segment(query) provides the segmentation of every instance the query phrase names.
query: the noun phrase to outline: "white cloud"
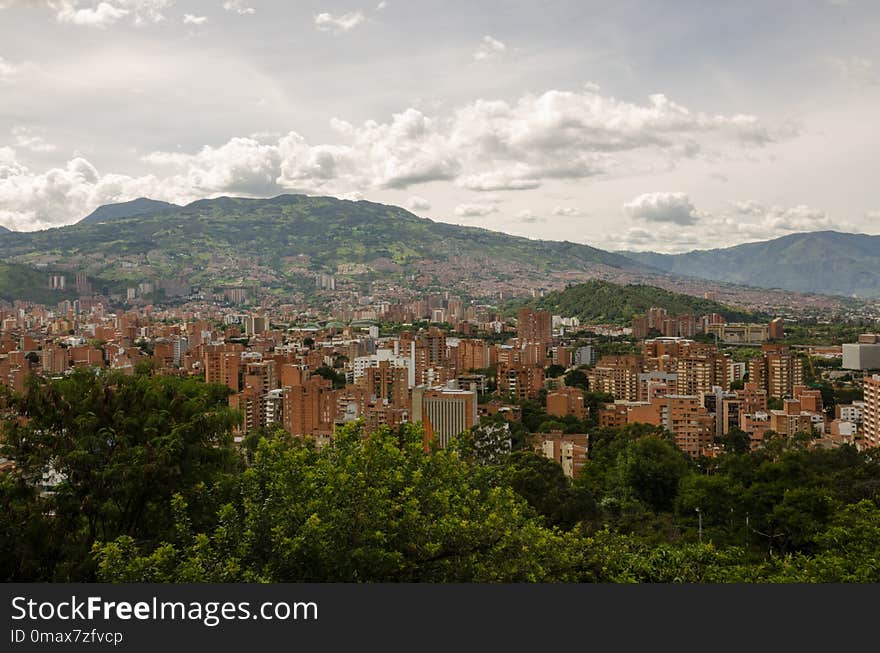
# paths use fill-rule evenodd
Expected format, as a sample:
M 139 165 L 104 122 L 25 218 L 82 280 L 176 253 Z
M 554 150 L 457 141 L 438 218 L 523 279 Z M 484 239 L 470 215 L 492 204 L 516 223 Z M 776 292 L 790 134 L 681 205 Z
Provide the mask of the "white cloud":
M 767 207 L 758 202 L 750 200 L 733 203 L 735 213 L 739 216 L 745 216 L 758 219 L 740 223 L 746 228 L 752 227 L 773 232 L 792 232 L 826 230 L 842 228 L 839 224 L 832 220 L 826 212 L 804 205 L 798 205 L 791 207 L 773 206 Z
M 10 79 L 17 74 L 19 67 L 16 65 L 0 56 L 0 82 Z
M 34 152 L 49 152 L 57 149 L 55 145 L 46 142 L 41 136 L 34 134 L 32 130 L 25 126 L 15 126 L 11 131 L 14 138 L 16 147 L 27 149 Z
M 382 0 L 375 6 L 375 11 L 382 11 L 388 7 L 388 3 L 386 0 Z
M 862 57 L 855 56 L 847 58 L 831 58 L 830 62 L 843 80 L 852 85 L 857 87 L 872 86 L 880 84 L 880 75 L 875 69 L 871 61 Z
M 580 209 L 573 207 L 554 206 L 551 212 L 554 216 L 567 217 L 577 217 L 583 215 Z
M 497 206 L 485 204 L 459 204 L 454 210 L 454 214 L 459 217 L 483 217 L 498 212 Z
M 538 188 L 547 180 L 621 177 L 666 164 L 681 156 L 680 143 L 694 139 L 706 144 L 702 151 L 724 148 L 734 152 L 743 146 L 742 130 L 771 132 L 753 119 L 698 114 L 655 95 L 647 105 L 619 101 L 589 89 L 582 92 L 549 91 L 537 96 L 529 95 L 512 104 L 500 101 L 477 100 L 436 118 L 411 108 L 395 114 L 387 122 L 367 121 L 357 125 L 338 119 L 330 120 L 335 137 L 314 144 L 296 131 L 258 138 L 238 137 L 191 152 L 154 152 L 141 158 L 158 181 L 159 191 L 176 199 L 223 194 L 266 196 L 288 191 L 335 195 L 385 189 L 403 189 L 429 182 L 448 181 L 481 194 Z M 692 206 L 665 206 L 657 196 L 653 208 L 644 196 L 631 208 L 648 219 L 671 219 L 683 224 L 697 219 Z M 18 173 L 16 187 L 28 186 L 28 179 L 43 176 L 31 171 Z M 58 220 L 58 213 L 49 211 L 49 218 L 34 217 L 35 223 Z M 575 215 L 569 209 L 562 207 L 553 215 Z M 90 191 L 73 195 L 92 199 L 96 194 Z M 37 216 L 36 209 L 23 209 L 21 214 Z M 76 211 L 66 215 L 70 221 L 80 217 Z M 3 208 L 16 210 L 12 200 Z M 478 213 L 488 214 L 484 205 Z M 29 140 L 31 148 L 40 142 Z
M 473 56 L 475 60 L 479 61 L 495 57 L 507 51 L 507 46 L 502 42 L 488 35 L 485 35 Z
M 80 26 L 104 28 L 114 24 L 124 18 L 130 16 L 134 25 L 139 25 L 162 22 L 165 18 L 163 10 L 174 4 L 174 0 L 110 0 L 98 2 L 86 0 L 48 0 L 48 5 L 55 13 L 56 19 L 60 22 Z
M 241 0 L 227 0 L 222 6 L 224 10 L 242 15 L 252 15 L 256 13 L 255 8 L 246 6 Z
M 649 222 L 673 223 L 680 225 L 692 225 L 698 223 L 700 216 L 687 194 L 678 192 L 657 192 L 643 194 L 623 205 L 624 211 L 632 217 Z
M 6 153 L 0 148 L 0 223 L 16 230 L 32 230 L 67 224 L 76 221 L 101 204 L 131 199 L 140 196 L 150 196 L 159 199 L 194 199 L 194 197 L 172 195 L 172 190 L 167 184 L 153 176 L 134 178 L 122 175 L 109 174 L 101 175 L 90 162 L 82 158 L 74 158 L 62 167 L 51 169 L 43 173 L 33 173 L 10 156 L 10 149 L 5 147 Z
M 530 210 L 521 210 L 516 215 L 516 221 L 521 223 L 528 224 L 544 223 L 546 220 L 545 218 L 537 216 Z
M 365 20 L 364 13 L 357 11 L 338 15 L 334 15 L 326 12 L 315 15 L 314 19 L 314 23 L 319 30 L 339 34 L 351 31 Z
M 197 16 L 192 14 L 184 14 L 183 20 L 183 24 L 202 25 L 208 21 L 207 16 Z
M 414 211 L 425 211 L 430 210 L 431 206 L 430 202 L 426 199 L 418 196 L 413 196 L 409 198 L 407 203 L 410 209 Z
M 458 184 L 471 190 L 482 191 L 520 190 L 533 189 L 539 187 L 541 182 L 528 165 L 517 164 L 506 169 L 494 170 L 466 176 L 459 180 Z

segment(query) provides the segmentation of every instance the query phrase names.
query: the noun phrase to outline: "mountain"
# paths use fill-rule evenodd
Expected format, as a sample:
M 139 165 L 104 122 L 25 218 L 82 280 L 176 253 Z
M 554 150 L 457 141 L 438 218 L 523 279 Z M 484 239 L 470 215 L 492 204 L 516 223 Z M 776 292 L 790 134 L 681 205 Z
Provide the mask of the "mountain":
M 455 291 L 470 297 L 506 297 L 529 294 L 531 289 L 561 287 L 567 282 L 597 277 L 612 278 L 641 271 L 640 265 L 621 255 L 574 243 L 534 240 L 481 229 L 431 221 L 392 205 L 299 195 L 284 195 L 270 199 L 219 198 L 196 201 L 184 207 L 170 207 L 164 203 L 149 204 L 157 210 L 128 217 L 118 217 L 132 207 L 111 205 L 74 225 L 36 232 L 0 235 L 0 259 L 26 264 L 39 264 L 86 272 L 100 291 L 114 293 L 143 281 L 213 289 L 241 285 L 259 288 L 289 301 L 315 294 L 316 273 L 335 274 L 342 289 L 368 295 L 374 290 Z
M 704 250 L 675 255 L 668 255 L 649 252 L 624 252 L 632 260 L 678 276 L 689 276 L 768 288 L 779 288 L 799 292 L 813 292 L 875 298 L 880 297 L 880 236 L 823 231 L 793 234 L 768 241 L 744 244 L 722 249 Z
M 11 233 L 11 230 L 1 225 L 0 226 L 0 234 L 5 233 Z
M 103 205 L 81 220 L 78 224 L 87 224 L 157 213 L 183 208 L 176 204 L 144 198 L 139 198 L 127 202 Z
M 598 279 L 582 284 L 571 286 L 563 290 L 550 292 L 543 297 L 528 301 L 523 304 L 541 310 L 548 310 L 557 315 L 578 317 L 582 322 L 627 324 L 633 317 L 645 314 L 652 307 L 665 308 L 672 315 L 689 314 L 702 315 L 717 312 L 730 321 L 754 320 L 756 316 L 717 302 L 677 293 L 646 285 L 619 285 Z

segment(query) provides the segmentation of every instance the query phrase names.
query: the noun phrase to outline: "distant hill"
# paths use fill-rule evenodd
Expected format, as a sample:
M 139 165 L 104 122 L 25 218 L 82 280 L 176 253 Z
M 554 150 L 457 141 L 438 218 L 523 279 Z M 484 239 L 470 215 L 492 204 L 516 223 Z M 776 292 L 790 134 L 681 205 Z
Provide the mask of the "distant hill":
M 64 299 L 70 299 L 74 297 L 74 293 L 69 289 L 62 291 L 48 289 L 50 271 L 37 270 L 27 266 L 0 262 L 0 300 L 10 301 L 17 300 L 30 301 L 43 304 L 52 305 Z
M 1 225 L 0 226 L 0 233 L 11 233 L 11 230 Z
M 548 293 L 543 297 L 528 301 L 523 304 L 567 317 L 576 316 L 583 322 L 627 324 L 635 317 L 644 314 L 652 307 L 664 308 L 672 315 L 689 314 L 702 315 L 717 312 L 730 321 L 740 321 L 754 319 L 753 315 L 713 301 L 676 293 L 646 285 L 620 285 L 600 280 L 596 280 Z
M 704 250 L 675 255 L 668 255 L 649 252 L 624 252 L 632 260 L 678 276 L 688 276 L 768 288 L 779 288 L 799 292 L 832 294 L 875 298 L 880 297 L 880 236 L 825 231 L 819 232 L 791 234 L 774 240 L 739 245 L 723 249 Z
M 146 198 L 140 198 L 126 202 L 103 205 L 81 220 L 78 224 L 86 224 L 95 223 L 168 211 L 181 208 L 179 205 Z
M 570 278 L 611 277 L 642 270 L 642 266 L 623 256 L 577 243 L 534 240 L 476 228 L 436 222 L 417 216 L 402 208 L 370 202 L 298 195 L 284 195 L 270 199 L 221 198 L 200 200 L 183 207 L 138 200 L 102 208 L 75 225 L 36 232 L 5 234 L 0 238 L 0 258 L 26 264 L 41 263 L 85 271 L 99 288 L 119 289 L 140 281 L 173 281 L 211 288 L 244 284 L 288 298 L 315 292 L 315 273 L 331 273 L 359 292 L 369 291 L 371 282 L 426 292 L 456 291 L 470 297 L 514 296 L 528 287 L 557 287 Z M 150 211 L 124 218 L 124 213 L 149 207 Z

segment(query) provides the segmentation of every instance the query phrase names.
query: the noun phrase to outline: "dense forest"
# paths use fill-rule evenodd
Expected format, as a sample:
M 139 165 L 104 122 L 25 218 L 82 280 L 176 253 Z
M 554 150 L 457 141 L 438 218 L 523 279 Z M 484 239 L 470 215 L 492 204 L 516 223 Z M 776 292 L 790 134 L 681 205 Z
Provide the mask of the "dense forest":
M 558 315 L 578 317 L 581 321 L 627 324 L 635 317 L 643 315 L 652 307 L 664 308 L 672 315 L 690 314 L 699 315 L 715 313 L 722 315 L 729 321 L 743 321 L 756 319 L 756 316 L 714 301 L 673 292 L 647 285 L 620 285 L 605 281 L 595 280 L 571 286 L 563 290 L 550 292 L 543 297 L 528 301 L 524 305 L 539 309 L 548 310 Z
M 3 455 L 17 464 L 0 475 L 0 578 L 5 581 L 147 581 L 170 582 L 234 581 L 370 581 L 779 582 L 880 582 L 880 463 L 874 455 L 847 447 L 831 450 L 811 449 L 808 438 L 771 439 L 761 451 L 748 452 L 741 437 L 730 437 L 720 458 L 692 460 L 680 452 L 663 429 L 637 425 L 621 430 L 591 430 L 590 459 L 582 474 L 570 482 L 557 464 L 528 451 L 528 425 L 511 453 L 491 438 L 498 430 L 477 428 L 444 450 L 425 450 L 421 429 L 412 425 L 364 436 L 357 421 L 340 429 L 333 445 L 316 452 L 308 440 L 287 438 L 282 432 L 256 432 L 236 446 L 230 432 L 239 416 L 227 407 L 226 388 L 188 379 L 79 370 L 59 381 L 33 378 L 24 394 L 4 397 Z

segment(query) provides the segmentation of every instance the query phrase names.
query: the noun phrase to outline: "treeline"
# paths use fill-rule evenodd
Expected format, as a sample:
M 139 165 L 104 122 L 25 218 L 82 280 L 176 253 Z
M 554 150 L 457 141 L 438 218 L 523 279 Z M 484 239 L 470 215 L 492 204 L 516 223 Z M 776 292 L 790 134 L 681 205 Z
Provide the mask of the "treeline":
M 79 371 L 61 380 L 32 380 L 24 395 L 4 398 L 3 455 L 16 461 L 15 467 L 0 475 L 0 576 L 4 581 L 223 582 L 373 581 L 778 582 L 880 581 L 880 462 L 850 448 L 810 450 L 806 439 L 772 439 L 762 451 L 748 453 L 735 438 L 726 443 L 729 451 L 717 459 L 693 461 L 679 451 L 664 430 L 646 426 L 592 431 L 590 461 L 576 481 L 567 480 L 557 464 L 525 450 L 506 451 L 498 429 L 477 429 L 444 450 L 425 451 L 421 429 L 410 425 L 364 437 L 357 422 L 340 429 L 333 445 L 316 452 L 309 442 L 266 430 L 235 446 L 230 434 L 238 416 L 227 407 L 225 388 L 188 379 Z
M 563 290 L 551 292 L 541 298 L 527 301 L 525 305 L 538 309 L 549 310 L 555 314 L 566 316 L 576 316 L 582 321 L 628 324 L 635 317 L 643 315 L 652 307 L 664 308 L 672 315 L 690 314 L 699 315 L 718 313 L 730 321 L 746 321 L 760 319 L 757 316 L 714 301 L 673 292 L 647 285 L 621 285 L 599 280 L 593 280 L 586 283 L 571 286 Z

